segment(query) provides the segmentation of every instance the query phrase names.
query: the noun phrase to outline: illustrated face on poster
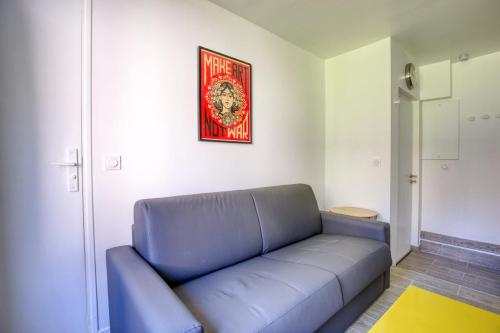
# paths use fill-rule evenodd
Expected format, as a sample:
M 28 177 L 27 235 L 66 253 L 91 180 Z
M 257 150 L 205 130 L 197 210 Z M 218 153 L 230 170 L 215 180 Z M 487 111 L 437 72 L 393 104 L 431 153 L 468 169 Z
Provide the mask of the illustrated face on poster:
M 247 63 L 204 48 L 199 47 L 199 96 L 200 100 L 199 135 L 200 140 L 248 143 L 252 143 L 251 122 L 251 65 Z

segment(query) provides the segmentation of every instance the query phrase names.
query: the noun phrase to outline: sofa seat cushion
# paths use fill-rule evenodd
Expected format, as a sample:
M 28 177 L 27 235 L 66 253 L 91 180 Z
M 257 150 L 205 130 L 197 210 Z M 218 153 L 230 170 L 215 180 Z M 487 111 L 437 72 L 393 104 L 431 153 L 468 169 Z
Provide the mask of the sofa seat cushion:
M 335 274 L 338 278 L 342 292 L 344 304 L 348 303 L 359 293 L 381 274 L 390 267 L 391 263 L 390 249 L 386 243 L 374 240 L 340 235 L 334 235 L 320 234 L 264 255 L 264 257 L 285 262 L 302 264 L 322 269 Z
M 334 274 L 320 268 L 259 257 L 252 259 L 177 286 L 174 291 L 177 295 L 202 324 L 205 333 L 216 332 L 222 333 L 247 332 L 314 332 L 330 317 L 342 307 L 342 297 L 338 281 Z

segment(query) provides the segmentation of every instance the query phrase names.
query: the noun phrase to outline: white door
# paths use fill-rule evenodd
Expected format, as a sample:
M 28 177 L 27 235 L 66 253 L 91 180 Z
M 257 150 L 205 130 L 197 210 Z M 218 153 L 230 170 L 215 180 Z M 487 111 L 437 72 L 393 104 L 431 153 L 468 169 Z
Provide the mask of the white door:
M 396 263 L 409 253 L 411 249 L 411 232 L 412 210 L 412 186 L 414 179 L 412 178 L 413 156 L 413 110 L 412 103 L 406 95 L 400 94 L 399 115 L 399 138 L 398 171 L 398 211 L 396 225 L 396 252 L 394 256 Z
M 67 162 L 66 150 L 70 148 L 81 151 L 81 18 L 82 6 L 80 0 L 1 0 L 0 6 L 0 332 L 42 333 L 46 332 L 77 333 L 86 331 L 84 244 L 81 179 L 81 167 L 57 166 L 53 163 Z M 77 172 L 81 187 L 70 192 L 68 188 L 68 175 L 71 171 Z

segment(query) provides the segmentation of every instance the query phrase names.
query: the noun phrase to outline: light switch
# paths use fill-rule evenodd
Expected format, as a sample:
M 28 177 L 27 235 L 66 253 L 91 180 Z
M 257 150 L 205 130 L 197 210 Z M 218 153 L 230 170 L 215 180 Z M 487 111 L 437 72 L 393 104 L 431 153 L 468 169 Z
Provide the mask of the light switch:
M 372 163 L 373 167 L 378 168 L 382 167 L 381 166 L 382 160 L 381 162 L 381 157 L 373 157 Z
M 103 157 L 103 162 L 104 170 L 108 171 L 115 170 L 121 170 L 121 156 L 117 155 L 107 155 Z

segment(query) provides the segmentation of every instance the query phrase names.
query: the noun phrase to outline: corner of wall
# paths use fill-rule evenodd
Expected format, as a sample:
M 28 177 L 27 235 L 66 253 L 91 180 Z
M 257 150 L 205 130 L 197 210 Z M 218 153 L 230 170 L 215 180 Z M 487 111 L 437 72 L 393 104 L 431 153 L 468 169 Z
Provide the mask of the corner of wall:
M 325 60 L 325 193 L 325 206 L 356 205 L 376 210 L 385 221 L 390 216 L 389 207 L 390 189 L 387 180 L 390 173 L 390 123 L 391 77 L 390 54 L 391 38 L 387 37 L 376 42 Z M 373 165 L 373 158 L 379 158 L 383 163 L 377 168 Z

